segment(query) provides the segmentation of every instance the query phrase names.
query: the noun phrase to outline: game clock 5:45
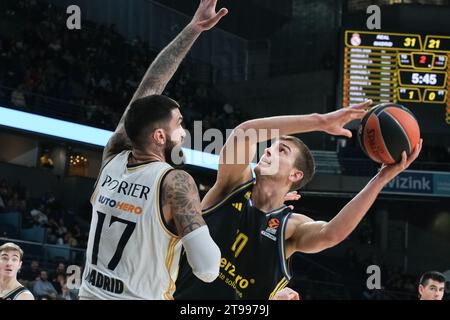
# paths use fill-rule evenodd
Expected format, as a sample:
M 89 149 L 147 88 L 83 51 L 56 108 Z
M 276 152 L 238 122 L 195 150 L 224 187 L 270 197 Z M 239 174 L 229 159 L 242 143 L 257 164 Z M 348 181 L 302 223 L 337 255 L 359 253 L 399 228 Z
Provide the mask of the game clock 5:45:
M 444 88 L 446 80 L 446 72 L 419 72 L 404 70 L 400 70 L 399 73 L 400 77 L 399 79 L 401 85 L 406 85 L 423 87 L 427 87 Z

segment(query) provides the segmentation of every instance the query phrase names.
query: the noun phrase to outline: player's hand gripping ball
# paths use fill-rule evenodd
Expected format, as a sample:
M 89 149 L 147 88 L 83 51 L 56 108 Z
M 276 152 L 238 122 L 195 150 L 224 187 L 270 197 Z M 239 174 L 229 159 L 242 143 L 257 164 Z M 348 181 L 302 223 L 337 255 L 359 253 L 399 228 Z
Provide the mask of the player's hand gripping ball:
M 406 151 L 408 157 L 420 140 L 420 129 L 417 120 L 410 110 L 401 105 L 389 103 L 390 104 L 381 104 L 374 107 L 368 112 L 362 120 L 358 132 L 358 137 L 361 148 L 372 160 L 379 163 L 389 164 L 398 163 L 401 159 L 401 152 Z

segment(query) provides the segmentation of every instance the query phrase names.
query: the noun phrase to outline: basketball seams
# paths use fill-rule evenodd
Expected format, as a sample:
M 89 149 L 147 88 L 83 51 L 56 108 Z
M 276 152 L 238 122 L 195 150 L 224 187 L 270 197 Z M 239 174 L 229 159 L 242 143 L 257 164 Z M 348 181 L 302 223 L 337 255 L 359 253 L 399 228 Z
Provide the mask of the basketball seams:
M 420 135 L 420 129 L 416 118 L 412 112 L 406 108 L 400 105 L 389 103 L 385 103 L 377 106 L 370 110 L 366 116 L 362 119 L 358 132 L 358 138 L 361 148 L 367 156 L 374 161 L 389 164 L 398 162 L 401 152 L 405 151 L 409 154 L 412 152 L 415 141 Z
M 377 153 L 374 152 L 371 147 L 370 140 L 370 135 L 367 128 L 368 128 L 368 124 L 373 121 L 370 119 L 374 116 L 373 115 L 372 113 L 367 119 L 366 123 L 363 127 L 362 138 L 362 144 L 364 147 L 363 149 L 365 150 L 367 155 L 373 160 L 377 162 L 382 162 Z
M 379 114 L 383 113 L 384 110 L 378 114 L 377 113 L 375 118 L 378 127 L 378 131 L 380 136 L 381 149 L 386 151 L 385 153 L 388 157 L 390 159 L 387 159 L 393 163 L 395 163 L 395 161 L 393 157 L 390 152 L 390 151 L 387 147 L 383 134 L 383 129 L 382 131 L 381 124 L 379 118 Z M 382 157 L 383 152 L 379 152 L 378 150 L 377 154 L 378 153 L 380 159 L 383 160 Z
M 407 134 L 402 125 L 396 118 L 396 117 L 388 112 L 388 109 L 387 112 L 383 112 L 390 118 L 394 120 L 393 121 L 397 124 L 407 141 L 409 146 L 409 151 L 408 149 L 407 154 L 410 154 L 413 148 L 412 147 L 411 142 L 408 135 Z M 387 110 L 382 110 L 385 111 Z

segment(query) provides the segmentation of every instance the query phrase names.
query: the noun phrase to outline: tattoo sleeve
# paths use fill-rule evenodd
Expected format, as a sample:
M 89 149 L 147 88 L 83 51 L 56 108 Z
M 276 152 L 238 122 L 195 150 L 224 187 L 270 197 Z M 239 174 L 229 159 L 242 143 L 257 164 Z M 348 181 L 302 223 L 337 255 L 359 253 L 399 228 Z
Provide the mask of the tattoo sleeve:
M 167 47 L 165 47 L 155 59 L 145 74 L 138 88 L 133 97 L 132 101 L 139 98 L 153 94 L 161 94 L 184 58 L 200 34 L 199 32 L 194 30 L 189 24 L 181 32 Z
M 163 196 L 162 194 L 163 201 L 162 205 L 170 205 L 171 210 L 177 231 L 179 236 L 182 237 L 206 224 L 201 215 L 201 209 L 200 200 L 197 187 L 192 177 L 184 171 L 178 170 L 174 170 L 169 172 L 164 180 L 162 188 Z
M 168 83 L 178 68 L 180 64 L 200 34 L 199 32 L 194 30 L 189 24 L 169 45 L 165 47 L 155 59 L 146 72 L 138 88 L 132 98 L 129 105 L 124 112 L 116 130 L 107 145 L 104 152 L 104 161 L 111 156 L 120 152 L 131 145 L 124 129 L 124 125 L 125 117 L 133 101 L 146 96 L 154 94 L 161 94 Z

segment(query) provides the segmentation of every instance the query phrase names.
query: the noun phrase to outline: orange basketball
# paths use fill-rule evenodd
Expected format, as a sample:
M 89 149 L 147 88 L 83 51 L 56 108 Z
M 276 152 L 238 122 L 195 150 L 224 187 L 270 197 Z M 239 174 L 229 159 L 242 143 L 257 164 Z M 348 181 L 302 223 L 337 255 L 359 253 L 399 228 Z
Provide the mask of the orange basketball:
M 406 151 L 408 156 L 420 140 L 420 129 L 417 120 L 411 111 L 401 105 L 395 104 L 381 104 L 372 108 L 366 115 L 361 122 L 358 132 L 358 137 L 361 148 L 372 160 L 379 163 L 392 164 L 400 161 L 402 151 Z

